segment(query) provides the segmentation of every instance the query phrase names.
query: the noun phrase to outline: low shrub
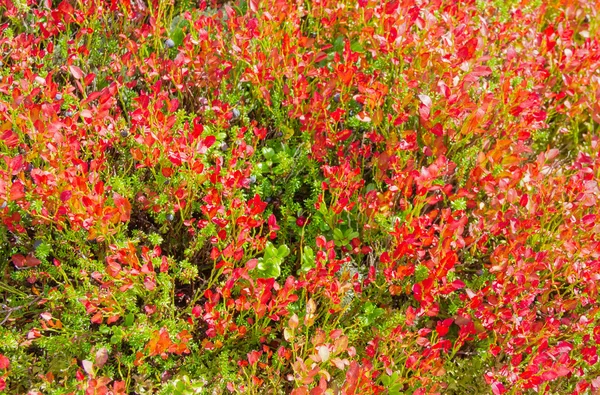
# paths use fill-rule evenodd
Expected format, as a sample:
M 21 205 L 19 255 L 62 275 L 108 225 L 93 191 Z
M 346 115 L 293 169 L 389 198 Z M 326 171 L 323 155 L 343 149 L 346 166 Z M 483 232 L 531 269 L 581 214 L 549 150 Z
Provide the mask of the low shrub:
M 600 274 L 598 209 L 600 166 L 600 54 L 598 6 L 593 0 L 507 1 L 240 0 L 235 2 L 155 0 L 0 0 L 0 390 L 8 394 L 182 394 L 203 393 L 298 394 L 458 394 L 595 393 L 600 390 L 598 281 Z

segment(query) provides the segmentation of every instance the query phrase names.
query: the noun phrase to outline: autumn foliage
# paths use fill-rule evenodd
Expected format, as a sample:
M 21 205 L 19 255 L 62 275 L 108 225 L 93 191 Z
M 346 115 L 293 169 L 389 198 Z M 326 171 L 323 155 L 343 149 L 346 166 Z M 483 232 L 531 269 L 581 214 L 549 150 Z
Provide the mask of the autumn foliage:
M 0 391 L 9 394 L 143 394 L 241 393 L 256 394 L 592 394 L 600 392 L 600 185 L 600 4 L 593 0 L 506 1 L 242 0 L 230 2 L 179 0 L 0 0 Z

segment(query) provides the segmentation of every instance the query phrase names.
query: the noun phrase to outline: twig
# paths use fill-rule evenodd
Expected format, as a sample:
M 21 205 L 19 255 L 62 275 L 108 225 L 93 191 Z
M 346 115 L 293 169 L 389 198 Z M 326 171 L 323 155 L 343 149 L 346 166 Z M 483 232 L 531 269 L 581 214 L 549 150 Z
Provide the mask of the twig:
M 41 300 L 41 296 L 37 296 L 35 299 L 28 303 L 27 304 L 15 307 L 9 307 L 5 305 L 2 305 L 3 309 L 1 311 L 0 309 L 0 313 L 6 313 L 6 315 L 4 319 L 0 322 L 0 326 L 5 324 L 9 319 L 13 312 L 26 308 L 27 308 Z

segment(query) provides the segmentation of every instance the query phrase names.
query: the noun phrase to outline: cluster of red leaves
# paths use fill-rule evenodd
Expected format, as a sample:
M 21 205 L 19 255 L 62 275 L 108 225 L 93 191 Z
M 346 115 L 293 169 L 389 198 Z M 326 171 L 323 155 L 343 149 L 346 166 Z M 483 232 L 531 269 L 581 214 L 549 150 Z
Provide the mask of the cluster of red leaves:
M 292 386 L 294 394 L 384 393 L 384 377 L 397 377 L 396 388 L 418 394 L 446 392 L 450 378 L 446 371 L 458 355 L 476 354 L 487 363 L 484 378 L 494 394 L 567 390 L 576 394 L 600 390 L 598 373 L 600 248 L 598 217 L 600 165 L 600 45 L 595 2 L 554 0 L 540 6 L 517 1 L 510 11 L 472 1 L 319 1 L 307 6 L 287 0 L 250 1 L 238 9 L 228 5 L 208 13 L 206 1 L 178 16 L 189 26 L 176 49 L 161 47 L 169 31 L 158 1 L 35 2 L 27 0 L 25 9 L 5 0 L 0 5 L 6 19 L 33 17 L 37 34 L 22 32 L 0 38 L 6 70 L 0 82 L 0 204 L 0 217 L 9 234 L 28 238 L 32 229 L 50 230 L 56 234 L 78 233 L 106 248 L 97 249 L 102 268 L 78 273 L 88 286 L 80 301 L 93 324 L 118 325 L 126 313 L 118 296 L 145 295 L 141 310 L 154 326 L 143 348 L 134 351 L 136 367 L 148 359 L 190 358 L 191 344 L 207 353 L 234 349 L 252 338 L 257 347 L 234 361 L 240 373 L 226 384 L 230 392 L 266 391 L 269 385 Z M 259 115 L 278 110 L 295 129 L 280 139 L 289 143 L 310 142 L 310 160 L 317 164 L 322 190 L 310 213 L 333 227 L 353 224 L 361 233 L 343 246 L 319 233 L 311 241 L 280 234 L 283 220 L 259 194 L 251 193 L 258 149 L 280 128 Z M 158 246 L 137 246 L 127 228 L 134 215 L 158 215 L 167 211 L 181 223 L 176 233 L 190 245 L 205 241 L 211 274 L 197 284 L 204 288 L 184 310 L 180 324 L 189 327 L 172 336 L 161 321 L 169 307 L 151 303 L 161 291 L 157 277 L 174 275 L 174 260 Z M 314 266 L 296 275 L 294 262 L 285 279 L 257 278 L 254 273 L 268 240 L 302 251 L 304 244 L 315 246 Z M 85 36 L 95 34 L 118 39 L 121 45 L 104 67 L 85 69 L 92 59 Z M 24 247 L 10 256 L 15 270 L 32 270 L 34 284 L 48 268 Z M 87 393 L 126 393 L 123 382 L 96 376 L 91 367 L 83 366 L 88 374 Z M 359 327 L 360 307 L 371 299 L 390 317 L 378 326 Z M 244 119 L 226 97 L 247 85 L 252 113 Z M 112 180 L 120 175 L 136 177 L 145 184 L 129 196 Z M 44 67 L 60 46 L 67 56 L 48 73 Z M 105 32 L 92 31 L 98 20 L 111 20 L 113 26 Z M 0 353 L 0 370 L 9 370 L 9 361 Z M 545 135 L 559 147 L 539 146 Z M 313 223 L 302 218 L 294 222 L 303 229 Z M 30 340 L 42 336 L 33 329 L 24 335 Z M 231 148 L 217 134 L 227 132 Z M 124 105 L 126 91 L 136 96 Z

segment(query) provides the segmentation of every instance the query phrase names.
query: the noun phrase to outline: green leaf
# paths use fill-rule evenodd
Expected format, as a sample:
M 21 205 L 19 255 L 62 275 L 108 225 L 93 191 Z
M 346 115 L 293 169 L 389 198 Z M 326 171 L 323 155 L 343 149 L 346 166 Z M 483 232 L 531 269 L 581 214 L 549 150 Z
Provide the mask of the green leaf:
M 124 324 L 129 327 L 129 326 L 133 325 L 135 317 L 133 313 L 130 313 L 125 316 Z
M 306 272 L 315 267 L 315 257 L 314 252 L 311 247 L 306 246 L 308 247 L 304 247 L 303 251 L 301 271 Z
M 287 257 L 290 253 L 290 249 L 285 244 L 278 247 L 277 252 L 278 257 L 283 258 Z
M 344 239 L 344 235 L 342 231 L 338 228 L 335 228 L 333 232 L 334 240 L 339 241 L 345 240 Z
M 185 36 L 184 29 L 189 26 L 189 21 L 182 18 L 179 15 L 174 17 L 171 23 L 170 29 L 169 36 L 172 39 L 176 47 L 182 44 Z
M 264 157 L 268 160 L 272 160 L 275 155 L 275 151 L 272 148 L 268 147 L 263 147 L 262 149 L 262 153 Z
M 257 267 L 257 272 L 261 278 L 278 278 L 281 273 L 281 267 L 280 269 L 281 260 L 274 258 L 268 259 L 260 258 Z
M 344 234 L 344 238 L 348 241 L 349 241 L 359 236 L 359 233 L 350 229 L 348 229 Z
M 364 48 L 362 46 L 358 41 L 355 41 L 351 43 L 351 50 L 358 53 L 362 53 L 364 52 Z
M 320 205 L 318 211 L 320 213 L 326 218 L 328 213 L 327 206 L 323 201 Z
M 319 222 L 319 229 L 323 232 L 328 231 L 329 229 L 329 224 L 328 226 L 325 222 L 321 222 L 320 224 Z
M 185 393 L 187 389 L 185 383 L 182 381 L 178 381 L 176 385 L 176 386 L 175 390 L 177 394 L 183 394 Z
M 362 321 L 364 326 L 371 325 L 376 319 L 384 314 L 385 310 L 376 306 L 376 305 L 371 302 L 367 302 L 364 306 L 364 314 L 360 317 Z
M 333 49 L 335 52 L 342 53 L 344 48 L 344 37 L 342 36 L 338 36 L 335 40 L 333 44 Z
M 265 251 L 265 258 L 277 257 L 278 256 L 278 252 L 277 250 L 271 242 L 267 242 L 266 244 Z

